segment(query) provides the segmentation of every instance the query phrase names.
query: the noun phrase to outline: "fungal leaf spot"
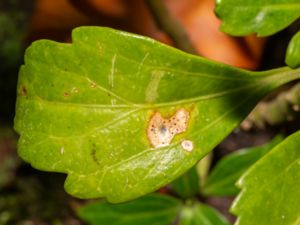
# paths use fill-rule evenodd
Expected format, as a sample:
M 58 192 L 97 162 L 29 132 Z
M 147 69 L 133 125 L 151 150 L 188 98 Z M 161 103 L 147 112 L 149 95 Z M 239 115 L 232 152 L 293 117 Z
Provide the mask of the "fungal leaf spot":
M 181 142 L 181 145 L 183 149 L 189 152 L 192 152 L 194 147 L 193 142 L 189 140 L 185 140 Z
M 168 146 L 172 140 L 175 135 L 182 133 L 186 131 L 189 118 L 189 113 L 187 110 L 183 109 L 179 109 L 174 115 L 168 118 L 164 118 L 159 112 L 154 113 L 149 122 L 149 124 L 147 130 L 147 136 L 153 147 L 157 148 L 159 147 Z

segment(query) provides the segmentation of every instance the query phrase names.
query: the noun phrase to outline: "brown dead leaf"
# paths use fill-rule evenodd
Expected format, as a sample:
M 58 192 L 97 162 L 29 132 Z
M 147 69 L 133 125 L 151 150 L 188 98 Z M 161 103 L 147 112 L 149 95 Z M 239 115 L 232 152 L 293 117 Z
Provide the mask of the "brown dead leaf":
M 37 0 L 29 32 L 29 42 L 42 38 L 47 38 L 59 41 L 70 41 L 70 32 L 75 27 L 85 25 L 92 25 L 107 26 L 151 37 L 167 44 L 172 45 L 172 40 L 162 31 L 157 26 L 151 14 L 144 1 L 140 0 L 41 0 Z M 254 36 L 249 36 L 242 38 L 232 37 L 219 31 L 220 21 L 214 14 L 214 0 L 164 0 L 168 8 L 172 14 L 184 27 L 196 49 L 201 55 L 207 58 L 239 67 L 250 69 L 255 69 L 259 64 L 262 55 L 265 39 Z

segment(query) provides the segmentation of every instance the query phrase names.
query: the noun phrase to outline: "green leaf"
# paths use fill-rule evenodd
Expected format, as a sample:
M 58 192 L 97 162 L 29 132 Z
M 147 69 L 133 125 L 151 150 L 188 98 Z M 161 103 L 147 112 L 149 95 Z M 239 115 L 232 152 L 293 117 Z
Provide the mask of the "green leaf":
M 194 167 L 191 169 L 183 175 L 174 181 L 173 181 L 171 185 L 174 191 L 182 197 L 185 198 L 192 197 L 198 194 L 200 190 L 200 182 L 199 177 L 197 171 L 195 167 Z
M 283 29 L 289 25 L 298 18 L 300 17 L 300 4 L 299 0 L 261 0 L 257 1 L 251 0 L 216 0 L 216 6 L 215 11 L 218 17 L 223 21 L 220 29 L 233 35 L 241 36 L 246 35 L 252 33 L 256 33 L 260 36 L 267 36 L 275 33 Z
M 113 205 L 103 201 L 89 204 L 81 208 L 78 212 L 79 217 L 91 225 L 104 225 L 108 224 L 115 225 L 170 225 L 174 222 L 179 212 L 181 207 L 181 203 L 177 200 L 175 198 L 164 195 L 155 194 L 151 194 L 130 202 L 121 204 L 117 204 Z
M 180 214 L 179 223 L 179 225 L 228 225 L 230 224 L 219 212 L 212 208 L 206 205 L 198 203 L 195 204 L 191 206 L 185 206 L 182 210 Z
M 271 142 L 262 146 L 255 147 L 243 149 L 235 152 L 225 157 L 218 162 L 209 175 L 207 180 L 202 189 L 203 194 L 210 196 L 233 196 L 239 193 L 239 189 L 235 185 L 238 180 L 246 170 L 267 153 L 275 146 L 282 141 L 283 137 L 281 136 L 276 136 Z
M 277 225 L 296 225 L 300 224 L 300 212 L 299 208 L 300 204 L 300 153 L 299 149 L 300 143 L 300 131 L 290 136 L 278 145 L 261 159 L 252 167 L 248 170 L 244 176 L 240 179 L 238 183 L 242 190 L 240 194 L 235 201 L 232 207 L 232 212 L 238 216 L 238 219 L 236 225 L 264 225 L 268 224 Z
M 300 31 L 294 35 L 288 46 L 287 50 L 286 57 L 285 61 L 288 66 L 292 68 L 296 68 L 300 67 Z
M 151 39 L 106 28 L 84 27 L 73 30 L 73 44 L 66 44 L 45 40 L 36 41 L 27 50 L 25 56 L 25 65 L 20 70 L 15 122 L 15 129 L 20 135 L 18 150 L 20 156 L 34 167 L 41 170 L 60 172 L 68 174 L 65 185 L 66 192 L 81 198 L 107 197 L 109 202 L 120 202 L 129 200 L 151 192 L 169 183 L 192 167 L 238 125 L 262 97 L 280 85 L 300 77 L 299 71 L 286 68 L 257 73 L 234 68 L 185 53 L 157 42 Z

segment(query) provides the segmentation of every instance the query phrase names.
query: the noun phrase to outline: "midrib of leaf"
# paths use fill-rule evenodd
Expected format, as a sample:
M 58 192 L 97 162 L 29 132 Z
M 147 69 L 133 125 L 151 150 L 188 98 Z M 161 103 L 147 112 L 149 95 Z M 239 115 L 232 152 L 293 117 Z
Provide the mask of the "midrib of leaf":
M 98 107 L 101 111 L 102 108 L 111 108 L 115 109 L 122 108 L 131 108 L 139 110 L 146 110 L 154 108 L 161 108 L 179 105 L 183 105 L 185 104 L 198 102 L 203 100 L 207 100 L 221 97 L 225 96 L 229 94 L 235 93 L 240 91 L 244 91 L 259 86 L 259 84 L 255 83 L 256 84 L 245 85 L 247 86 L 240 87 L 226 91 L 213 94 L 199 96 L 199 97 L 190 98 L 182 100 L 166 102 L 165 103 L 147 104 L 122 105 L 118 104 L 116 105 L 106 104 L 108 105 L 94 104 L 84 104 L 80 103 L 64 102 L 53 101 L 47 100 L 39 96 L 38 96 L 35 91 L 35 98 L 30 98 L 33 100 L 47 104 L 62 105 L 62 106 L 75 107 L 79 107 L 92 108 L 93 110 Z
M 119 162 L 106 167 L 105 168 L 104 166 L 102 171 L 96 171 L 88 174 L 72 173 L 80 176 L 84 176 L 97 174 L 102 173 L 100 180 L 100 184 L 101 183 L 104 177 L 107 172 L 108 171 L 112 170 L 125 163 L 129 162 L 134 159 L 138 158 L 143 155 L 149 152 L 153 151 L 153 148 L 149 148 L 144 150 L 139 153 L 128 158 Z M 224 118 L 229 114 L 235 110 L 241 105 L 245 103 L 248 99 L 252 97 L 252 95 L 251 95 L 247 98 L 246 98 L 234 107 L 232 109 L 221 116 L 216 120 L 202 129 L 198 130 L 191 134 L 191 137 L 197 136 L 197 134 L 204 131 L 215 124 L 220 121 Z M 169 150 L 172 148 L 177 146 L 180 145 L 181 141 L 179 140 L 168 146 L 161 148 L 155 149 L 156 151 Z
M 86 133 L 81 135 L 63 136 L 56 136 L 52 134 L 49 135 L 49 133 L 46 133 L 38 132 L 47 135 L 51 138 L 60 139 L 79 137 L 85 137 L 91 134 L 100 129 L 107 128 L 112 125 L 116 125 L 116 123 L 120 121 L 124 118 L 132 114 L 140 111 L 143 109 L 149 109 L 147 108 L 137 108 L 133 110 L 123 114 L 115 119 L 101 126 L 92 129 L 88 132 L 84 132 Z M 217 123 L 229 114 L 235 110 L 241 105 L 245 103 L 248 99 L 252 97 L 252 95 L 249 96 L 251 97 L 246 98 L 230 110 L 223 114 L 218 118 L 206 126 L 199 130 L 197 130 L 197 133 L 202 132 L 208 129 Z M 44 103 L 49 104 L 53 103 L 54 104 L 58 104 L 58 103 L 45 100 L 41 98 L 37 99 L 31 99 L 32 101 L 37 100 L 39 103 L 40 101 Z M 175 147 L 181 142 L 179 141 L 177 142 L 175 142 L 175 143 L 163 148 L 159 148 L 162 150 L 171 147 Z M 145 152 L 153 150 L 153 148 L 149 148 L 143 151 Z M 195 132 L 190 135 L 194 136 Z M 58 102 L 62 105 L 66 104 Z M 40 144 L 44 143 L 43 142 L 43 141 L 39 143 Z M 72 103 L 73 107 L 75 104 L 73 105 Z M 75 105 L 78 106 L 78 104 Z
M 109 171 L 112 170 L 125 163 L 127 163 L 149 152 L 153 151 L 153 148 L 149 148 L 144 150 L 139 153 L 119 162 L 106 167 L 103 167 L 101 171 L 97 170 L 93 172 L 88 174 L 84 173 L 79 173 L 72 171 L 68 171 L 69 174 L 74 174 L 80 177 L 84 177 L 90 175 L 96 175 L 101 173 L 100 184 L 104 178 L 105 174 Z M 249 100 L 248 99 L 252 97 L 252 95 L 249 95 L 248 98 L 244 98 L 242 102 L 241 100 L 240 103 L 236 105 L 228 111 L 213 122 L 209 124 L 205 127 L 192 133 L 191 136 L 192 137 L 196 136 L 195 138 L 197 138 L 198 133 L 202 132 L 208 129 L 212 126 L 219 122 L 229 114 L 236 110 L 241 105 L 242 105 Z M 168 146 L 162 148 L 156 149 L 156 151 L 163 150 L 169 150 L 174 147 L 178 146 L 180 144 L 180 140 L 179 140 Z M 85 133 L 85 134 L 81 136 L 83 137 L 89 133 Z M 44 141 L 40 142 L 43 143 L 43 142 Z M 48 140 L 43 140 L 46 141 Z

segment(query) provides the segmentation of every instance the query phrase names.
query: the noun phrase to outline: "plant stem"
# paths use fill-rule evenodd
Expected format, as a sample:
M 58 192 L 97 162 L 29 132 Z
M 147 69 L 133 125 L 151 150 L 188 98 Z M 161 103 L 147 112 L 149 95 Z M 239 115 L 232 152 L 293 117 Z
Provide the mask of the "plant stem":
M 254 126 L 260 128 L 264 128 L 266 124 L 273 125 L 278 125 L 287 121 L 293 120 L 297 114 L 299 116 L 300 106 L 300 83 L 298 83 L 288 90 L 281 93 L 271 101 L 259 103 L 256 108 L 252 111 L 245 121 L 241 125 L 245 130 L 250 129 Z
M 190 40 L 182 25 L 181 25 L 177 19 L 172 16 L 166 7 L 163 1 L 161 0 L 146 0 L 146 2 L 149 7 L 158 26 L 170 36 L 174 42 L 176 47 L 180 49 L 189 53 L 196 54 L 197 54 L 197 52 Z

